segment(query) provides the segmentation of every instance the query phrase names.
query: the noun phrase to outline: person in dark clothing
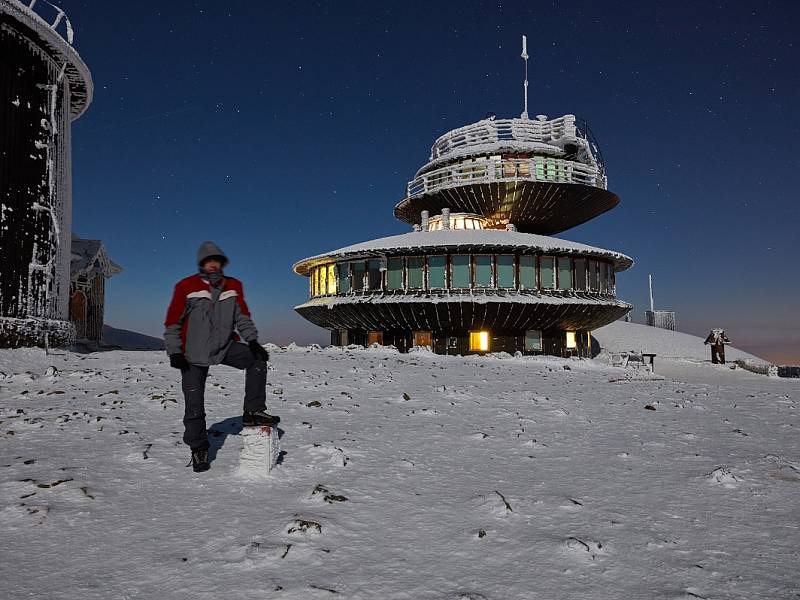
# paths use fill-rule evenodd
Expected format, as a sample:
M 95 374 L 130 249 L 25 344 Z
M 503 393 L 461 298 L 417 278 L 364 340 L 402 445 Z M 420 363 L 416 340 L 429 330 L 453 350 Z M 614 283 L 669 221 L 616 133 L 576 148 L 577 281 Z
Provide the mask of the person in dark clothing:
M 711 330 L 709 335 L 703 343 L 711 345 L 711 355 L 713 364 L 725 364 L 725 344 L 730 344 L 730 340 L 727 337 L 724 330 L 719 328 L 716 328 Z
M 183 440 L 192 450 L 192 464 L 195 471 L 204 471 L 209 469 L 208 452 L 209 444 L 205 420 L 204 399 L 205 383 L 210 365 L 222 364 L 246 371 L 243 425 L 276 425 L 281 419 L 266 412 L 266 385 L 268 353 L 258 341 L 258 334 L 245 301 L 242 283 L 237 279 L 224 275 L 223 268 L 230 261 L 214 242 L 206 241 L 200 247 L 197 254 L 199 273 L 185 278 L 177 283 L 166 315 L 164 340 L 171 367 L 181 370 L 185 407 L 184 421 L 185 430 Z

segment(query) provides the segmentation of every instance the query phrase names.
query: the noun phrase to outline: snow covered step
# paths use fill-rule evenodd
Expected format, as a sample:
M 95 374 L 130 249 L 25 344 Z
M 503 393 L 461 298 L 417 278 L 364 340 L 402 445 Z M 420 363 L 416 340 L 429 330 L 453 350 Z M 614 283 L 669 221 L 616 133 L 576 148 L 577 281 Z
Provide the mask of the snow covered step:
M 276 466 L 280 451 L 279 437 L 277 428 L 266 426 L 246 426 L 241 430 L 240 435 L 243 440 L 243 446 L 241 451 L 239 465 L 237 471 L 240 476 L 257 477 L 267 475 Z

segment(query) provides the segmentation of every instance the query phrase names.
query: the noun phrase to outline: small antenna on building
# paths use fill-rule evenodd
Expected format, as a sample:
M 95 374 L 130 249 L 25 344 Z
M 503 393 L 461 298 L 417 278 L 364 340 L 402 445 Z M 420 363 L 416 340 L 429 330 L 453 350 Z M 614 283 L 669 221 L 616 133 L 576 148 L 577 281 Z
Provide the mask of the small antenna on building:
M 648 275 L 649 285 L 649 291 L 650 307 L 650 311 L 654 313 L 654 304 L 652 286 L 652 275 L 650 274 Z
M 526 35 L 522 35 L 522 53 L 520 57 L 524 59 L 525 69 L 524 92 L 524 110 L 521 115 L 521 119 L 528 119 L 528 59 L 529 57 L 527 53 L 527 39 Z

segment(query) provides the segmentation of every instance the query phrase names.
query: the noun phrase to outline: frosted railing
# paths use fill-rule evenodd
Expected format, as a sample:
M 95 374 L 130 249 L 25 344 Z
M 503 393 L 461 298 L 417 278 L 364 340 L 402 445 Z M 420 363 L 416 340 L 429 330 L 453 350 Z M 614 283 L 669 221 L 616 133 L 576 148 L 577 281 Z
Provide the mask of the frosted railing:
M 580 184 L 607 189 L 607 181 L 597 168 L 574 161 L 547 157 L 535 157 L 528 159 L 519 159 L 499 160 L 487 158 L 449 166 L 426 173 L 407 184 L 407 197 L 415 196 L 470 184 L 523 179 L 546 182 Z
M 74 33 L 70 20 L 62 9 L 46 0 L 29 0 L 24 2 L 19 0 L 11 0 L 12 3 L 32 13 L 45 23 L 69 44 L 72 45 Z
M 523 119 L 491 120 L 486 120 L 451 131 L 437 139 L 432 146 L 430 160 L 434 160 L 456 150 L 473 146 L 480 146 L 508 140 L 532 143 L 549 143 L 564 138 L 573 139 L 586 137 L 576 130 L 574 115 L 565 115 L 556 119 L 543 121 Z

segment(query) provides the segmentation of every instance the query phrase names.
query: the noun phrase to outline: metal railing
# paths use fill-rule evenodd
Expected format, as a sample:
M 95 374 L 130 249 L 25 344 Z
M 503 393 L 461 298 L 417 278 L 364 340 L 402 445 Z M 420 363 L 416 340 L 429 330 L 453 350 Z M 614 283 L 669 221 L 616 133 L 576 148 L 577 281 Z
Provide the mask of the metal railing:
M 26 2 L 19 0 L 11 0 L 9 1 L 26 11 L 34 14 L 69 44 L 73 45 L 74 31 L 72 25 L 64 10 L 46 0 L 30 0 Z
M 470 184 L 520 180 L 525 180 L 560 183 L 582 184 L 607 190 L 607 178 L 596 168 L 582 163 L 558 158 L 536 156 L 529 159 L 512 159 L 500 160 L 488 158 L 475 160 L 445 167 L 426 173 L 407 184 L 407 197 L 411 197 Z
M 509 119 L 497 120 L 486 120 L 453 130 L 439 137 L 434 143 L 431 150 L 430 160 L 434 160 L 454 151 L 473 146 L 480 146 L 505 141 L 517 141 L 527 143 L 542 143 L 546 144 L 562 140 L 573 140 L 584 137 L 577 132 L 575 115 L 565 115 L 558 118 L 550 120 Z

